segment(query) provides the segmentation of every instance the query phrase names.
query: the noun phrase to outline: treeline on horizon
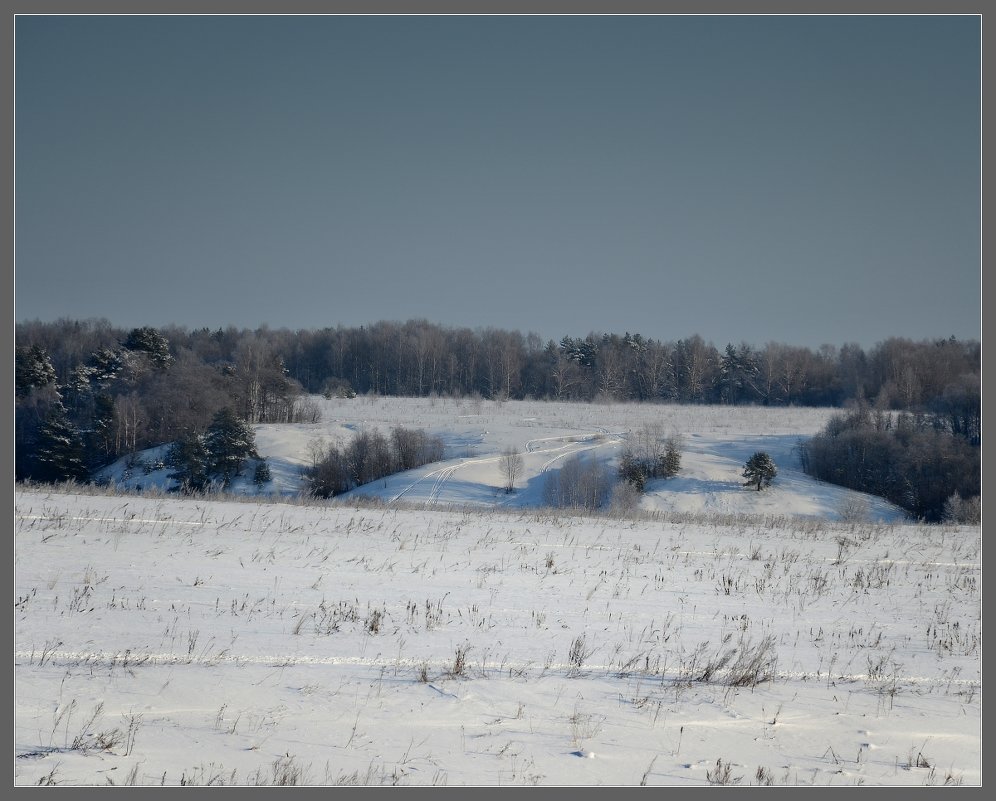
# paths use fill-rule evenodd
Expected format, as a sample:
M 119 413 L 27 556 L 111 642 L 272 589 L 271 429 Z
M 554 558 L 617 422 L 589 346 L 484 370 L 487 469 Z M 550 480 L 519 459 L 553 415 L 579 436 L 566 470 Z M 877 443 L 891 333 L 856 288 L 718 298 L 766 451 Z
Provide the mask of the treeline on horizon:
M 812 348 L 779 343 L 714 345 L 697 335 L 669 342 L 628 333 L 565 336 L 558 342 L 511 330 L 451 328 L 421 320 L 305 330 L 167 327 L 124 329 L 103 320 L 59 320 L 53 322 L 31 321 L 16 324 L 16 472 L 18 478 L 79 477 L 123 455 L 206 429 L 219 409 L 228 407 L 249 423 L 315 421 L 317 412 L 302 396 L 312 393 L 346 397 L 359 394 L 593 401 L 669 402 L 738 405 L 868 406 L 883 411 L 905 411 L 929 421 L 930 428 L 978 447 L 981 439 L 980 346 L 975 340 L 890 338 L 867 350 L 856 344 Z M 50 452 L 66 446 L 70 455 Z
M 500 329 L 451 328 L 421 320 L 381 322 L 366 326 L 300 330 L 274 329 L 160 327 L 156 329 L 166 340 L 171 357 L 179 364 L 201 363 L 220 370 L 233 369 L 253 351 L 252 360 L 281 372 L 308 393 L 348 391 L 391 396 L 473 396 L 497 399 L 664 401 L 680 403 L 839 406 L 861 398 L 884 408 L 912 410 L 933 408 L 943 396 L 970 393 L 979 383 L 981 348 L 976 340 L 889 338 L 867 350 L 856 344 L 824 345 L 816 349 L 775 342 L 759 346 L 743 342 L 718 348 L 697 334 L 669 342 L 633 334 L 592 333 L 543 342 L 538 335 Z M 102 349 L 118 350 L 131 331 L 104 320 L 23 321 L 16 326 L 16 346 L 40 346 L 49 354 L 59 384 L 69 384 L 73 371 Z

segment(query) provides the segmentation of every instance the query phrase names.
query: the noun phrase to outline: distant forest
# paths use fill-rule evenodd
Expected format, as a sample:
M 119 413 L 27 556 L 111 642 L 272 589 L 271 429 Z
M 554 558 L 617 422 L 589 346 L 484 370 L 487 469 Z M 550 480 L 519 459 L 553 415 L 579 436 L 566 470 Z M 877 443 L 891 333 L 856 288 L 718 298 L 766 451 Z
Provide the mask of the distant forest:
M 667 342 L 630 333 L 565 336 L 558 342 L 503 329 L 448 328 L 422 320 L 314 330 L 154 327 L 122 329 L 105 320 L 64 320 L 16 324 L 16 477 L 43 480 L 79 477 L 123 455 L 207 429 L 218 410 L 228 407 L 248 423 L 307 421 L 318 413 L 304 396 L 310 393 L 347 397 L 362 394 L 582 401 L 627 401 L 749 405 L 866 406 L 881 411 L 905 411 L 929 422 L 930 428 L 978 448 L 981 438 L 980 343 L 952 338 L 927 341 L 890 338 L 867 350 L 856 344 L 811 348 L 778 343 L 755 346 L 743 342 L 718 348 L 697 335 Z

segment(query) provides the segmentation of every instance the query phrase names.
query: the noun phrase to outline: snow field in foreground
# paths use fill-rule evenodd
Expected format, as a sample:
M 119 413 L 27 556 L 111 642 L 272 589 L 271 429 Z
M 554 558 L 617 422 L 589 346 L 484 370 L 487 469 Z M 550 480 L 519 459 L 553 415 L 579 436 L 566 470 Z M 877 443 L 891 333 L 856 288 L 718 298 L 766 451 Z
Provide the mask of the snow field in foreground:
M 18 490 L 15 494 L 15 783 L 20 784 L 301 783 L 706 785 L 710 783 L 874 785 L 981 784 L 981 545 L 979 528 L 788 520 L 723 525 L 559 516 L 533 510 L 450 512 L 77 495 Z

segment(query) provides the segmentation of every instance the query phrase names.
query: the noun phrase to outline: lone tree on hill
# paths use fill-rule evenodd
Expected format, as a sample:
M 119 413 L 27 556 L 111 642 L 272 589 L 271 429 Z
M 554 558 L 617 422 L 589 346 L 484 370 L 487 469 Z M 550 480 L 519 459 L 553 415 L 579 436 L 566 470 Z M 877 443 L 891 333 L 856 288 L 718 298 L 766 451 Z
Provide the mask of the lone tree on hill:
M 765 452 L 756 452 L 746 462 L 742 476 L 747 479 L 745 486 L 756 486 L 757 491 L 770 484 L 777 474 L 777 467 L 769 455 Z
M 512 493 L 517 479 L 523 468 L 523 459 L 519 452 L 512 447 L 508 447 L 502 453 L 499 463 L 500 469 L 505 479 L 505 484 L 504 488 L 506 493 Z

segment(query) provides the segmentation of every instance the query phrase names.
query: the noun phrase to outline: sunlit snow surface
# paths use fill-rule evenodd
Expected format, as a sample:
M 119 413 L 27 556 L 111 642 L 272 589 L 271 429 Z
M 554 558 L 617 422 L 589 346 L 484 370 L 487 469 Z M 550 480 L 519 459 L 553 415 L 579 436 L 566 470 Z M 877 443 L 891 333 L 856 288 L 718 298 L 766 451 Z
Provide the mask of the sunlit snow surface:
M 981 544 L 979 528 L 828 521 L 848 498 L 795 472 L 789 460 L 796 440 L 819 430 L 830 411 L 359 400 L 329 402 L 322 424 L 258 428 L 258 445 L 275 469 L 277 491 L 291 491 L 312 438 L 346 436 L 356 426 L 418 425 L 447 437 L 450 459 L 364 493 L 402 500 L 392 508 L 361 508 L 349 499 L 314 506 L 275 496 L 270 503 L 15 491 L 15 783 L 20 784 L 301 783 L 707 785 L 711 782 L 837 785 L 981 784 Z M 711 516 L 665 515 L 643 519 L 561 515 L 526 507 L 544 468 L 581 446 L 611 461 L 623 434 L 654 414 L 686 437 L 682 475 L 652 488 L 647 507 Z M 775 485 L 760 494 L 737 486 L 743 462 L 756 449 L 768 449 L 781 469 Z M 526 451 L 527 469 L 517 493 L 505 496 L 493 457 L 508 443 Z M 890 508 L 871 502 L 867 520 Z
M 558 469 L 567 457 L 582 452 L 614 466 L 627 436 L 646 425 L 656 426 L 665 435 L 678 434 L 684 443 L 681 474 L 671 480 L 651 482 L 641 504 L 646 509 L 663 511 L 778 514 L 833 518 L 858 507 L 869 520 L 900 520 L 903 513 L 880 499 L 814 481 L 801 472 L 797 444 L 821 430 L 830 416 L 840 410 L 805 408 L 772 408 L 627 404 L 587 404 L 434 399 L 365 398 L 328 400 L 314 396 L 323 414 L 321 423 L 256 426 L 257 449 L 270 465 L 273 481 L 261 489 L 266 494 L 297 496 L 303 487 L 301 472 L 311 461 L 312 445 L 321 442 L 346 445 L 357 431 L 376 429 L 387 436 L 393 426 L 421 428 L 444 439 L 447 460 L 354 489 L 354 495 L 446 506 L 522 507 L 542 505 L 542 487 L 549 471 Z M 760 493 L 744 488 L 742 473 L 745 461 L 757 450 L 767 450 L 780 470 L 773 486 Z M 123 459 L 101 474 L 121 486 L 169 486 L 168 468 L 147 472 Z M 511 445 L 523 454 L 524 468 L 513 495 L 505 495 L 499 461 L 501 451 Z M 251 482 L 251 469 L 232 486 L 234 492 L 254 494 L 259 491 Z M 141 460 L 150 464 L 165 454 L 165 447 L 140 454 Z

